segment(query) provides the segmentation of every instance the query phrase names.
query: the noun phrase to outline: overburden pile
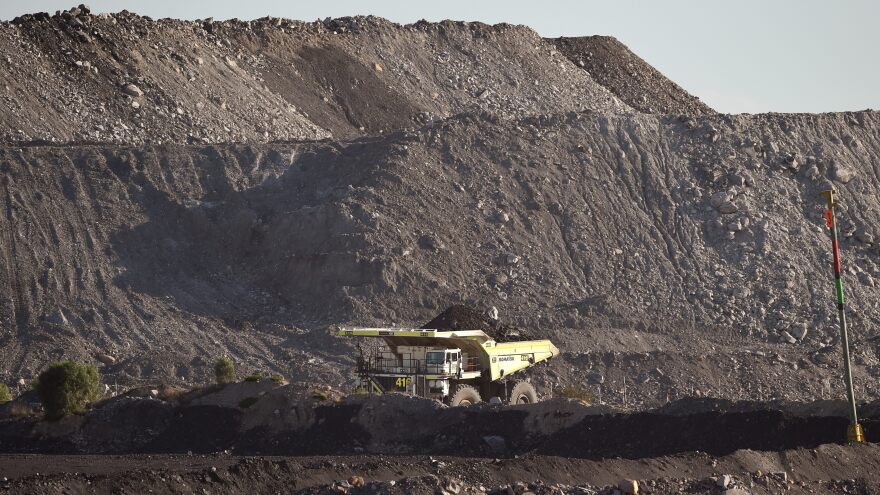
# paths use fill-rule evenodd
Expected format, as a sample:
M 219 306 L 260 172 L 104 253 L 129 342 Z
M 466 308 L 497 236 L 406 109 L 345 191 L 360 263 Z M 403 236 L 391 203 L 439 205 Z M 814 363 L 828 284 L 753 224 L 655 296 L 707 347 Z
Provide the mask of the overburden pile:
M 94 15 L 82 7 L 52 16 L 37 13 L 0 24 L 0 41 L 5 57 L 0 58 L 0 101 L 0 137 L 3 141 L 94 142 L 129 144 L 257 142 L 372 136 L 406 127 L 417 127 L 456 113 L 486 110 L 520 115 L 590 109 L 608 111 L 629 110 L 627 106 L 527 27 L 446 21 L 400 26 L 376 17 L 352 17 L 313 23 L 266 17 L 255 21 L 212 21 L 155 20 L 128 13 Z
M 124 381 L 205 382 L 214 358 L 229 354 L 243 372 L 274 370 L 294 379 L 341 385 L 349 383 L 354 343 L 332 336 L 335 325 L 420 325 L 452 305 L 466 305 L 483 315 L 494 306 L 504 324 L 530 337 L 553 339 L 564 353 L 534 378 L 548 387 L 576 383 L 630 407 L 691 395 L 762 399 L 814 399 L 828 396 L 839 373 L 829 253 L 819 192 L 832 186 L 840 192 L 841 245 L 855 347 L 856 381 L 859 396 L 876 396 L 879 307 L 877 303 L 880 119 L 874 111 L 812 115 L 718 115 L 685 93 L 614 41 L 546 41 L 526 27 L 453 22 L 395 25 L 379 18 L 359 17 L 308 23 L 273 18 L 247 22 L 153 20 L 127 13 L 96 16 L 81 10 L 52 16 L 31 16 L 0 24 L 0 101 L 1 247 L 5 257 L 0 274 L 4 381 L 30 378 L 49 361 L 67 358 L 103 362 L 102 374 Z M 626 79 L 626 66 L 643 76 Z

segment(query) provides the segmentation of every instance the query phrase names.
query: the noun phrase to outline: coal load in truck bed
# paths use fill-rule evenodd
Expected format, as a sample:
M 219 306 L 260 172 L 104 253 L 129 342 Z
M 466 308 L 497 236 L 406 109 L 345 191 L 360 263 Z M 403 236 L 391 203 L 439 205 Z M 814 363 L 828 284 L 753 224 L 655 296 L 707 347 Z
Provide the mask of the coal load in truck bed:
M 519 340 L 530 340 L 529 336 L 517 328 L 501 324 L 501 322 L 493 320 L 483 313 L 473 308 L 463 305 L 452 305 L 422 327 L 426 329 L 433 329 L 446 331 L 451 330 L 482 330 L 498 342 L 503 342 Z

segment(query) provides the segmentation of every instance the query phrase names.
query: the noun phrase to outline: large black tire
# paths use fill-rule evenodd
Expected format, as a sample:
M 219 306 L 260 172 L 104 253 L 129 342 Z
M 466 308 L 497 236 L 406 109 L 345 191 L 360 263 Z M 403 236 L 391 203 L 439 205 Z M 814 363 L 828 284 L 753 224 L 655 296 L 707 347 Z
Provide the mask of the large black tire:
M 470 385 L 459 385 L 451 397 L 450 402 L 450 406 L 456 407 L 457 406 L 467 406 L 482 402 L 481 397 L 477 389 Z
M 530 404 L 538 402 L 537 394 L 535 389 L 529 382 L 523 381 L 517 381 L 509 393 L 508 404 Z

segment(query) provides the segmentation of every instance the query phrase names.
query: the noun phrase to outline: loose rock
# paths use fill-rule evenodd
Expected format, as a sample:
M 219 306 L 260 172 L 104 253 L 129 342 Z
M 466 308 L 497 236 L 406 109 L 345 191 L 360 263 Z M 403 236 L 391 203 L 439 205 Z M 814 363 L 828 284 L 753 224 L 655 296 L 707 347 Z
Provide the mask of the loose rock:
M 136 85 L 132 83 L 130 83 L 123 86 L 123 92 L 130 96 L 136 97 L 140 97 L 144 94 L 142 90 Z

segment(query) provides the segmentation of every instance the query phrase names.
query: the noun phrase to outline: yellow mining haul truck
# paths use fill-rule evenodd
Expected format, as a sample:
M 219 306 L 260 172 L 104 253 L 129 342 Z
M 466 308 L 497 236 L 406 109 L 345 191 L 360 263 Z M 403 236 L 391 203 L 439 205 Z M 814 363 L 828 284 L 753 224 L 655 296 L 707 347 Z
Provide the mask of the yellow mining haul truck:
M 533 403 L 538 399 L 535 387 L 528 381 L 507 379 L 510 375 L 557 356 L 560 351 L 548 340 L 542 340 L 498 343 L 481 330 L 442 331 L 429 329 L 387 328 L 341 328 L 339 335 L 381 338 L 383 342 L 376 348 L 358 355 L 356 372 L 366 390 L 377 393 L 397 391 L 441 400 L 452 406 L 467 405 L 481 402 L 482 398 L 498 398 L 511 404 Z

